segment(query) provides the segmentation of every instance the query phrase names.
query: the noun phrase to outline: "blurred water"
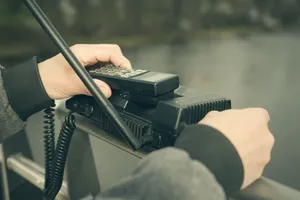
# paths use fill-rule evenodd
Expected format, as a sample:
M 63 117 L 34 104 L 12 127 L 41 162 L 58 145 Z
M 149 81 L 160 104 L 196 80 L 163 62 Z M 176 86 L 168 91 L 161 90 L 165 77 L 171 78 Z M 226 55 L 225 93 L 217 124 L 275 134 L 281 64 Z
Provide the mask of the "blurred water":
M 180 75 L 182 85 L 188 86 L 204 93 L 214 93 L 226 96 L 232 99 L 234 108 L 253 107 L 265 107 L 269 112 L 271 117 L 270 128 L 276 139 L 276 144 L 274 148 L 272 160 L 270 164 L 265 171 L 265 175 L 296 188 L 300 190 L 300 145 L 299 113 L 300 109 L 300 81 L 299 77 L 300 73 L 300 33 L 282 33 L 278 34 L 264 34 L 254 35 L 246 38 L 230 37 L 193 41 L 185 45 L 168 45 L 150 46 L 126 53 L 135 67 L 176 73 Z
M 190 87 L 204 93 L 213 93 L 225 96 L 231 98 L 233 103 L 233 108 L 254 107 L 265 107 L 269 112 L 271 117 L 270 128 L 275 136 L 276 140 L 271 162 L 268 166 L 264 175 L 295 188 L 300 190 L 300 146 L 298 145 L 300 141 L 299 119 L 300 105 L 300 80 L 298 77 L 300 73 L 299 62 L 300 64 L 300 33 L 280 33 L 276 34 L 258 34 L 247 37 L 237 37 L 209 38 L 199 40 L 195 40 L 185 44 L 180 45 L 176 44 L 172 45 L 168 44 L 160 45 L 148 45 L 140 48 L 128 50 L 124 50 L 124 54 L 130 59 L 134 67 L 160 71 L 165 72 L 179 73 L 182 85 Z M 31 123 L 28 124 L 28 129 L 29 137 L 31 141 L 32 149 L 42 149 L 42 141 L 41 134 L 42 122 L 39 116 L 32 118 Z M 33 152 L 36 159 L 39 163 L 43 164 L 43 151 L 35 151 Z M 101 152 L 100 145 L 94 145 L 94 152 Z M 99 155 L 94 155 L 95 159 Z

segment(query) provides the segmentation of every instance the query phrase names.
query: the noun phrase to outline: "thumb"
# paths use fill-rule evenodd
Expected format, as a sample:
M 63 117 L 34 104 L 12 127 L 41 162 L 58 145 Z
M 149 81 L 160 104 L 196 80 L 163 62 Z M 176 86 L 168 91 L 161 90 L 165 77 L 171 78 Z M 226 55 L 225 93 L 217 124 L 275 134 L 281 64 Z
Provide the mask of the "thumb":
M 96 84 L 108 99 L 111 95 L 112 93 L 112 92 L 110 87 L 104 82 L 100 80 L 96 79 L 94 79 L 94 80 Z
M 99 87 L 103 94 L 108 98 L 111 96 L 112 92 L 110 88 L 106 83 L 102 81 L 97 79 L 93 79 L 98 87 Z M 91 94 L 88 90 L 87 88 L 85 94 L 91 96 Z

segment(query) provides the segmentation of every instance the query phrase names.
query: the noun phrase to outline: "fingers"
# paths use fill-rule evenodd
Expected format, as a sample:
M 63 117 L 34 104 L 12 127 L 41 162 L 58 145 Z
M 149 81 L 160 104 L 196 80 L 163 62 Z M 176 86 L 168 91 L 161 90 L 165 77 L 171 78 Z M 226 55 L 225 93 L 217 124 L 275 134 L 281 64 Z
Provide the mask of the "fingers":
M 214 116 L 218 114 L 227 113 L 234 113 L 239 114 L 237 113 L 243 112 L 245 116 L 248 116 L 254 120 L 258 120 L 263 122 L 266 123 L 270 121 L 270 116 L 267 110 L 263 108 L 247 108 L 243 109 L 232 109 L 221 111 L 222 112 L 215 110 L 211 111 L 207 113 L 205 117 L 210 117 Z
M 208 112 L 206 116 L 210 116 L 221 112 L 216 110 L 215 110 L 211 110 L 213 111 Z
M 107 98 L 109 98 L 111 96 L 112 92 L 109 86 L 104 82 L 100 80 L 96 79 L 94 79 L 94 80 L 97 85 Z
M 206 118 L 214 117 L 216 114 L 220 113 L 220 111 L 214 110 L 209 112 L 205 115 L 205 119 Z
M 263 120 L 265 122 L 269 122 L 270 120 L 270 116 L 267 110 L 263 108 L 246 108 L 241 110 L 245 112 L 249 115 L 254 117 L 254 120 Z
M 76 56 L 82 63 L 85 66 L 91 65 L 95 64 L 99 62 L 109 62 L 116 66 L 117 66 L 125 68 L 131 68 L 131 64 L 129 60 L 123 55 L 121 49 L 118 45 L 112 44 L 98 44 L 94 45 L 84 44 L 78 44 L 71 47 L 71 48 L 73 52 Z
M 121 54 L 111 54 L 110 58 L 109 59 L 109 63 L 110 61 L 113 65 L 118 66 L 122 68 L 132 68 L 130 61 L 125 57 Z
M 269 152 L 271 155 L 271 148 L 272 150 L 275 144 L 275 137 L 270 130 L 268 126 L 266 126 L 265 129 L 266 129 L 265 132 L 266 133 L 265 136 L 266 138 L 265 139 L 266 143 L 264 144 L 268 145 L 269 149 L 270 147 L 270 152 Z
M 94 79 L 94 80 L 96 84 L 107 98 L 109 98 L 112 94 L 112 92 L 109 86 L 104 82 L 100 80 L 96 79 Z M 82 94 L 86 95 L 91 96 L 91 94 L 85 86 L 83 86 L 83 91 L 79 93 Z
M 97 60 L 100 62 L 111 62 L 113 65 L 118 66 L 124 68 L 131 68 L 131 64 L 129 60 L 124 56 L 121 49 L 118 45 L 114 44 L 101 44 L 99 45 L 94 45 L 95 51 L 99 52 L 99 53 L 95 55 Z M 105 52 L 107 53 L 103 53 L 103 49 Z M 102 60 L 105 59 L 105 61 Z

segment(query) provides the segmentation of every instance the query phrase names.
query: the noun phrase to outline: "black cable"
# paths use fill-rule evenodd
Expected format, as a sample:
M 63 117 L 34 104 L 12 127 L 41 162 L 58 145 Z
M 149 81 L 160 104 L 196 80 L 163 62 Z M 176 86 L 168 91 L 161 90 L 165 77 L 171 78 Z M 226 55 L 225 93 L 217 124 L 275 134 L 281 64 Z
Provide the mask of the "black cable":
M 45 165 L 45 181 L 44 188 L 48 188 L 48 187 L 51 182 L 52 174 L 53 162 L 55 154 L 55 127 L 54 112 L 54 108 L 55 104 L 50 107 L 44 110 L 45 115 L 44 116 L 44 141 Z
M 58 139 L 56 148 L 55 152 L 55 156 L 52 162 L 51 176 L 50 180 L 52 181 L 48 183 L 48 185 L 44 189 L 44 199 L 50 200 L 54 200 L 62 185 L 64 175 L 64 171 L 67 158 L 71 139 L 76 128 L 75 119 L 75 117 L 71 112 L 66 118 L 63 125 Z M 45 174 L 45 178 L 49 176 L 49 171 L 48 174 Z

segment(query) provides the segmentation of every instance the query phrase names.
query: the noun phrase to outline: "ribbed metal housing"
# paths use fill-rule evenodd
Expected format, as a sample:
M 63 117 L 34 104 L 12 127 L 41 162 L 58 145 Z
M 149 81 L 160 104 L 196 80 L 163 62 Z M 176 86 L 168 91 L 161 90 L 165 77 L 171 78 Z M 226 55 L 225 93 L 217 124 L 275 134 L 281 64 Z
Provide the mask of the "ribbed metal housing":
M 231 102 L 228 100 L 227 100 L 223 99 L 225 100 L 220 100 L 209 102 L 197 104 L 189 106 L 188 105 L 188 110 L 186 111 L 188 114 L 188 119 L 187 123 L 190 124 L 198 123 L 201 119 L 202 120 L 207 113 L 213 110 L 221 111 L 226 109 L 230 109 L 231 107 Z

